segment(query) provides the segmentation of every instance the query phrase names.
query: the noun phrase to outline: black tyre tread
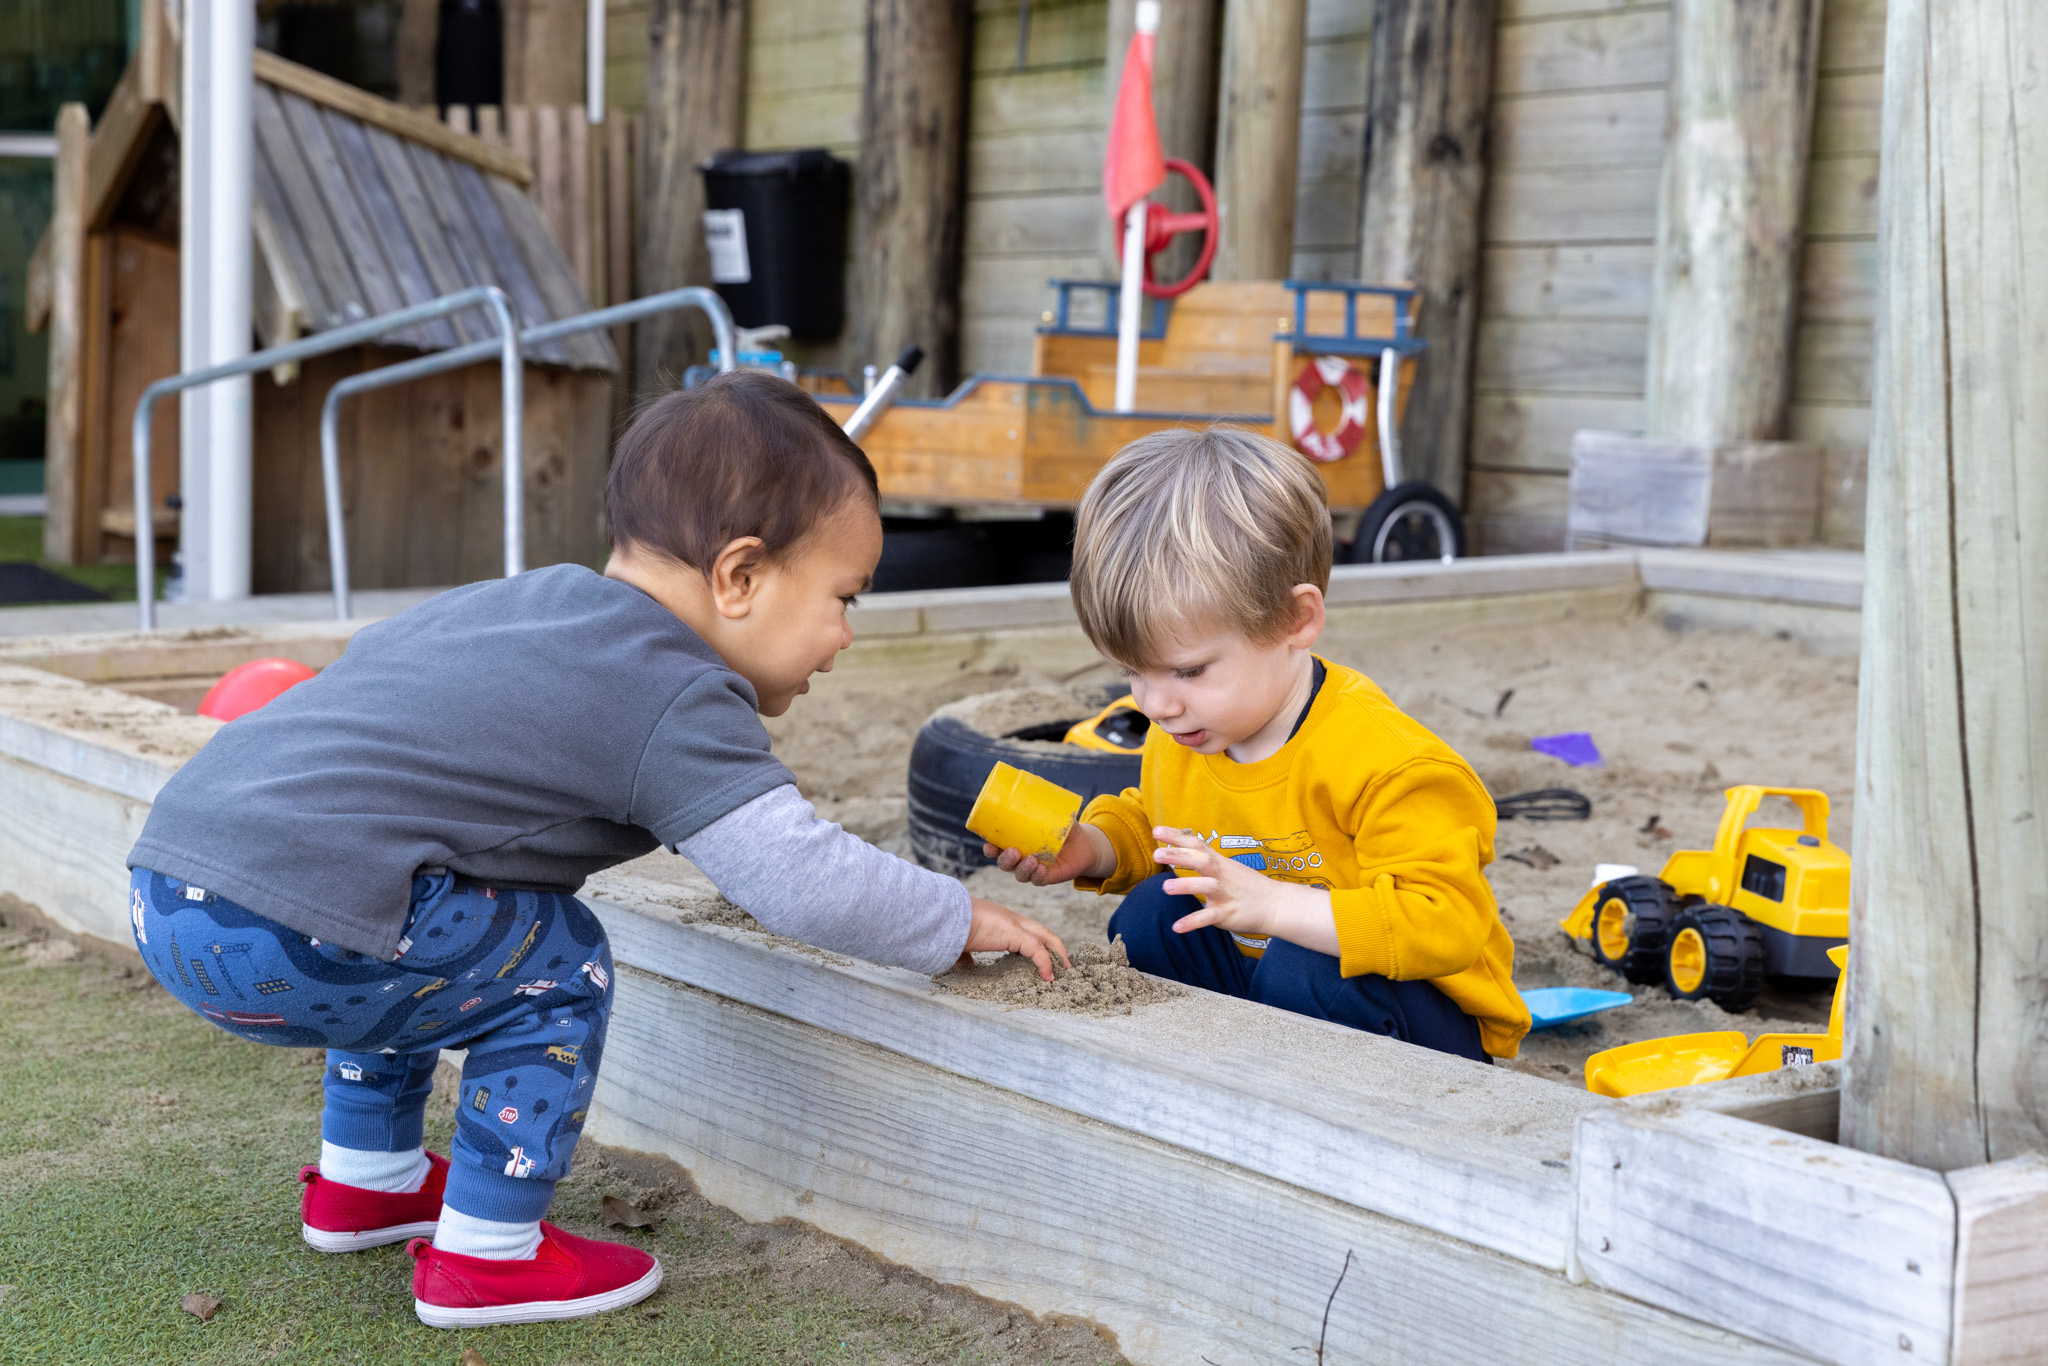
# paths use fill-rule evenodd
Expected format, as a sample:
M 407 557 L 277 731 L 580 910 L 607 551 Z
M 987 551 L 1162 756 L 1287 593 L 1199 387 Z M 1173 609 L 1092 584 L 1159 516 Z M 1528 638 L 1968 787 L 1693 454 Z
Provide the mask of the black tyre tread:
M 1687 926 L 1698 930 L 1707 946 L 1708 968 L 1703 990 L 1698 993 L 1733 1014 L 1750 1008 L 1765 982 L 1765 950 L 1760 930 L 1747 916 L 1729 907 L 1705 902 L 1683 908 L 1672 923 L 1670 934 L 1674 935 Z M 1666 986 L 1674 997 L 1682 996 L 1670 981 L 1666 963 Z
M 1596 928 L 1593 943 L 1594 956 L 1617 970 L 1632 984 L 1650 984 L 1663 981 L 1666 974 L 1665 950 L 1673 922 L 1679 912 L 1675 891 L 1660 879 L 1646 875 L 1631 875 L 1604 883 L 1595 899 Z M 1618 962 L 1607 960 L 1600 955 L 1597 931 L 1597 911 L 1611 897 L 1619 897 L 1629 909 L 1632 919 L 1628 953 Z
M 1380 527 L 1399 506 L 1415 501 L 1429 502 L 1446 515 L 1453 534 L 1453 556 L 1462 558 L 1466 553 L 1468 540 L 1461 513 L 1446 495 L 1425 480 L 1410 480 L 1382 492 L 1368 507 L 1362 517 L 1353 540 L 1340 547 L 1340 563 L 1372 563 L 1372 547 Z
M 907 788 L 909 828 L 913 854 L 925 866 L 960 877 L 992 862 L 982 854 L 982 841 L 965 830 L 964 823 L 989 772 L 998 760 L 1038 775 L 1080 794 L 1084 800 L 1138 786 L 1141 759 L 1137 753 L 1114 753 L 1075 746 L 1054 747 L 981 734 L 956 717 L 942 716 L 929 720 L 916 737 L 910 759 Z

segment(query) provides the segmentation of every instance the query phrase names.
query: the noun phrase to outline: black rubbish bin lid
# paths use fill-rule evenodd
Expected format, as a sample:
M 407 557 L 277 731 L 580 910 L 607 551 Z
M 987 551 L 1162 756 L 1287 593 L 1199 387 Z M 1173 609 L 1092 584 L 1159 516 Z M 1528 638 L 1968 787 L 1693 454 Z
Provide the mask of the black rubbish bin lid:
M 735 176 L 777 176 L 806 177 L 832 174 L 838 162 L 827 149 L 820 148 L 774 151 L 747 151 L 728 149 L 715 153 L 698 167 L 700 173 Z

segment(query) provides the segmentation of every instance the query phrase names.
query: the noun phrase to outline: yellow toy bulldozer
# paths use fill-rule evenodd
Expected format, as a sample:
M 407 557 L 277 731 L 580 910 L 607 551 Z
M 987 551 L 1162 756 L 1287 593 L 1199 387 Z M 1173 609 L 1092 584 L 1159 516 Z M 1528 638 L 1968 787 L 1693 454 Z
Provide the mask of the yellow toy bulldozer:
M 1731 788 L 1712 850 L 1674 852 L 1659 877 L 1631 875 L 1600 883 L 1588 891 L 1560 927 L 1598 960 L 1637 984 L 1663 983 L 1679 999 L 1709 998 L 1730 1012 L 1748 1008 L 1768 975 L 1827 978 L 1839 972 L 1827 951 L 1847 942 L 1850 860 L 1847 852 L 1827 839 L 1829 798 L 1818 790 L 1743 785 Z M 1788 798 L 1802 811 L 1803 829 L 1743 828 L 1766 795 Z

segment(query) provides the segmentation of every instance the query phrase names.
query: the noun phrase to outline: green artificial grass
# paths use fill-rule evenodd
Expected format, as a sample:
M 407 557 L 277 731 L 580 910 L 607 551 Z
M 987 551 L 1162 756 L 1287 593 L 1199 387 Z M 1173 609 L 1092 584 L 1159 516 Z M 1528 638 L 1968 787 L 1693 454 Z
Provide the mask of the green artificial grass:
M 132 601 L 135 596 L 134 564 L 59 565 L 42 559 L 42 517 L 0 516 L 0 563 L 32 562 L 41 564 L 52 572 L 107 594 L 111 601 Z M 168 570 L 160 565 L 157 574 L 160 589 Z M 24 606 L 32 604 L 6 604 L 10 606 Z
M 176 1003 L 139 967 L 89 959 L 51 962 L 71 946 L 19 933 L 20 916 L 0 935 L 0 1324 L 0 1358 L 21 1363 L 458 1363 L 471 1347 L 491 1366 L 653 1363 L 1116 1361 L 1115 1352 L 1093 1337 L 1053 1352 L 1004 1350 L 1004 1323 L 1040 1331 L 1017 1315 L 889 1270 L 806 1230 L 746 1225 L 675 1185 L 659 1229 L 606 1231 L 599 1210 L 605 1194 L 648 1200 L 594 1145 L 584 1145 L 549 1217 L 576 1233 L 638 1242 L 663 1258 L 666 1284 L 644 1305 L 575 1322 L 457 1331 L 430 1330 L 415 1319 L 403 1245 L 338 1256 L 313 1252 L 298 1238 L 299 1164 L 318 1159 L 319 1054 L 250 1044 L 217 1030 Z M 439 1094 L 428 1127 L 428 1145 L 445 1152 L 453 1113 Z M 190 1291 L 220 1297 L 219 1312 L 206 1323 L 179 1308 Z M 837 1257 L 837 1281 L 821 1286 L 817 1265 Z

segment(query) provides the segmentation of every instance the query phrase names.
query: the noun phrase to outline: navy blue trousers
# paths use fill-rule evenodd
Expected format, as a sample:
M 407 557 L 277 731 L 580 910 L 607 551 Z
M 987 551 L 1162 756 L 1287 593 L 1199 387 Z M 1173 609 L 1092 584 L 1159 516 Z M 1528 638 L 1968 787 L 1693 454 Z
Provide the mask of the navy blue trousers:
M 1110 939 L 1123 938 L 1131 965 L 1150 974 L 1482 1062 L 1491 1061 L 1481 1046 L 1478 1024 L 1430 981 L 1395 981 L 1377 974 L 1343 977 L 1338 959 L 1273 937 L 1259 959 L 1242 955 L 1228 932 L 1211 926 L 1180 934 L 1171 929 L 1175 921 L 1202 908 L 1197 897 L 1164 893 L 1163 885 L 1173 874 L 1165 871 L 1133 888 L 1113 915 L 1107 929 Z
M 611 960 L 604 930 L 593 914 L 572 896 L 478 887 L 445 874 L 417 877 L 398 959 L 387 963 L 313 939 L 196 886 L 138 867 L 131 878 L 131 915 L 137 946 L 154 976 L 173 996 L 221 1028 L 258 1043 L 326 1049 L 322 1136 L 339 1147 L 397 1153 L 421 1146 L 427 1101 L 441 1047 L 467 1047 L 445 1201 L 464 1214 L 514 1223 L 541 1217 L 580 1137 L 602 1053 L 612 995 Z

